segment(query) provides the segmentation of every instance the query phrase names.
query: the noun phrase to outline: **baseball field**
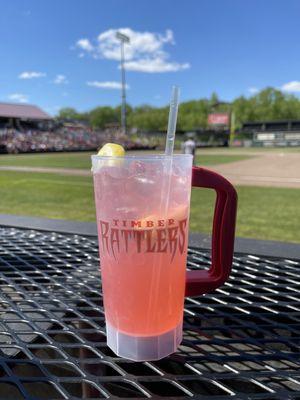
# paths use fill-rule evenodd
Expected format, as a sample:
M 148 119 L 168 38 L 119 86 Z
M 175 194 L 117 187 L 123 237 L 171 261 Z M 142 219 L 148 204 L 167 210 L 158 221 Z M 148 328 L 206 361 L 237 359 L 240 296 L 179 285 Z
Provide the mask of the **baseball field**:
M 197 165 L 206 166 L 224 175 L 236 186 L 239 198 L 237 229 L 237 236 L 294 242 L 300 242 L 300 232 L 299 228 L 300 214 L 300 149 L 211 149 L 197 150 Z M 0 155 L 0 180 L 1 190 L 0 213 L 35 216 L 82 221 L 95 221 L 92 179 L 90 169 L 90 153 L 64 153 L 17 155 Z M 191 216 L 190 231 L 209 233 L 211 229 L 214 199 L 214 193 L 208 190 L 200 189 L 194 189 L 192 193 Z

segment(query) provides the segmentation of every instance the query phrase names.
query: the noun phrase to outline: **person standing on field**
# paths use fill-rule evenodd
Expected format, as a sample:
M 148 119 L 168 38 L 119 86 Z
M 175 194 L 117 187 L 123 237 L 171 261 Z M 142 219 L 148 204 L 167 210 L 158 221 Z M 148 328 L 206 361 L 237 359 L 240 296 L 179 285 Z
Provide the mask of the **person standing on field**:
M 196 144 L 193 138 L 187 138 L 182 144 L 181 149 L 182 147 L 182 153 L 185 154 L 189 154 L 193 155 L 193 166 L 195 161 Z

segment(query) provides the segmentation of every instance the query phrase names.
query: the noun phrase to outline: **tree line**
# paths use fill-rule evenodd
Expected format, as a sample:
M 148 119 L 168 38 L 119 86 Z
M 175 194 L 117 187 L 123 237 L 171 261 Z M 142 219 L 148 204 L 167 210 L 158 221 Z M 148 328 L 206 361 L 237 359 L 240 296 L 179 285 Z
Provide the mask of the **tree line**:
M 188 131 L 207 127 L 208 114 L 215 112 L 234 112 L 235 120 L 235 126 L 238 130 L 244 122 L 250 122 L 268 120 L 300 119 L 300 99 L 294 95 L 284 93 L 277 89 L 271 88 L 267 88 L 254 95 L 249 97 L 241 96 L 236 98 L 230 103 L 222 103 L 214 92 L 210 98 L 205 98 L 183 102 L 180 104 L 177 129 Z M 135 128 L 139 131 L 158 131 L 166 129 L 168 117 L 168 106 L 162 107 L 156 107 L 145 105 L 134 107 L 127 105 L 127 124 L 129 128 Z M 88 112 L 81 113 L 73 108 L 62 108 L 59 112 L 57 117 L 60 119 L 66 119 L 86 121 L 94 128 L 102 129 L 110 123 L 120 123 L 121 107 L 102 106 L 94 108 Z

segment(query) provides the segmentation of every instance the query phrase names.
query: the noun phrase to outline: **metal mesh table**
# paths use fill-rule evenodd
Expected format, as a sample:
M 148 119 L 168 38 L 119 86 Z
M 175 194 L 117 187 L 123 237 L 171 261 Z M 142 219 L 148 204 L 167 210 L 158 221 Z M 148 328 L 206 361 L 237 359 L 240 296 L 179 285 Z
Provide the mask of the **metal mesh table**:
M 0 399 L 44 399 L 155 398 L 166 397 L 170 398 L 229 399 L 300 399 L 300 363 L 299 350 L 300 334 L 299 261 L 294 260 L 265 258 L 252 255 L 235 255 L 231 279 L 223 287 L 208 295 L 186 299 L 185 310 L 184 339 L 177 353 L 161 361 L 138 363 L 116 357 L 106 345 L 105 330 L 98 262 L 97 238 L 75 235 L 67 235 L 0 227 Z M 206 268 L 209 261 L 209 253 L 196 248 L 189 248 L 188 268 Z

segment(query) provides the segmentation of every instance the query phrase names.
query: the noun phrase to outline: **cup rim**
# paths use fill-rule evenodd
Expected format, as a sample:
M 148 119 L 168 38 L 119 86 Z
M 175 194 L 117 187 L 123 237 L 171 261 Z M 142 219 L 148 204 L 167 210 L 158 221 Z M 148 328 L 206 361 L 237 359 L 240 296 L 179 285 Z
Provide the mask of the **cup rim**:
M 114 159 L 122 159 L 151 160 L 159 160 L 175 158 L 177 159 L 180 158 L 184 158 L 188 159 L 193 157 L 193 155 L 189 154 L 173 154 L 172 156 L 168 156 L 162 153 L 163 154 L 153 154 L 135 155 L 115 156 L 106 156 L 92 155 L 91 157 L 92 161 L 101 160 L 106 160 L 106 161 Z

